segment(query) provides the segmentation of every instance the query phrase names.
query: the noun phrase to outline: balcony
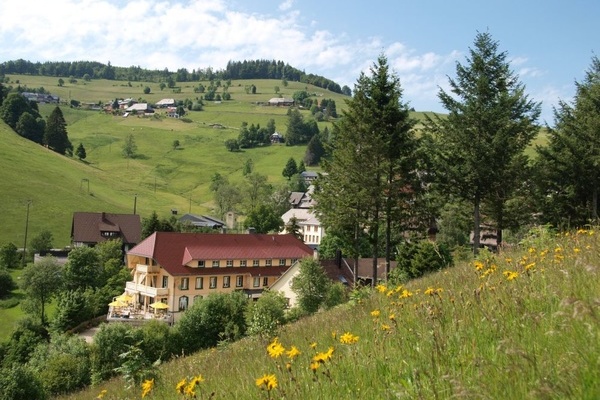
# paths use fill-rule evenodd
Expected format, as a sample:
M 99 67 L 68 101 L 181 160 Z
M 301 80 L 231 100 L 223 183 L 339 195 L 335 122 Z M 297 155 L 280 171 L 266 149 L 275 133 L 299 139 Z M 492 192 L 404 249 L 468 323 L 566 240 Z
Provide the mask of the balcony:
M 160 272 L 160 267 L 156 265 L 152 265 L 150 266 L 142 264 L 137 264 L 136 267 L 136 272 L 139 273 L 152 274 L 156 274 Z
M 129 281 L 131 282 L 126 282 L 126 290 L 130 293 L 137 293 L 154 298 L 158 296 L 168 296 L 169 292 L 169 288 L 158 288 L 141 284 L 139 284 Z

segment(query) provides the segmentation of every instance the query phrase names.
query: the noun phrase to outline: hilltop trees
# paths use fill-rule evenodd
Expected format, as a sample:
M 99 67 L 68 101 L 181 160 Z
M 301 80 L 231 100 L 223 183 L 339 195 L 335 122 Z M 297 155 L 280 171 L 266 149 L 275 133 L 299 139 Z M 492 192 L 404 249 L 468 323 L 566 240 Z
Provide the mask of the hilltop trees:
M 47 120 L 43 140 L 44 144 L 49 148 L 60 154 L 64 155 L 67 153 L 72 153 L 73 147 L 68 138 L 66 127 L 66 122 L 60 107 L 56 106 L 50 115 Z
M 502 242 L 501 233 L 504 223 L 504 205 L 521 181 L 520 173 L 527 161 L 523 153 L 538 131 L 538 127 L 534 124 L 540 113 L 540 105 L 530 100 L 506 60 L 508 54 L 498 51 L 498 43 L 492 39 L 490 33 L 478 33 L 465 65 L 458 63 L 456 67 L 457 79 L 449 79 L 451 93 L 440 90 L 439 97 L 442 104 L 449 112 L 447 118 L 435 117 L 427 119 L 427 130 L 433 139 L 433 153 L 436 175 L 444 193 L 453 194 L 471 204 L 473 208 L 474 251 L 478 252 L 480 227 L 480 206 L 486 201 L 498 230 L 498 243 Z

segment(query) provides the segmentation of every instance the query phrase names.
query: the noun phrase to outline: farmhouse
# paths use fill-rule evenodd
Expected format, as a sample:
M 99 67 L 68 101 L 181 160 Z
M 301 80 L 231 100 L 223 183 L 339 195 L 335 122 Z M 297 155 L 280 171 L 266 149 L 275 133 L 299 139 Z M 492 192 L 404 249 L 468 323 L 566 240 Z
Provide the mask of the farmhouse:
M 110 239 L 120 239 L 123 243 L 123 250 L 127 251 L 141 241 L 141 223 L 139 215 L 131 214 L 120 214 L 84 212 L 74 212 L 72 221 L 71 238 L 74 247 L 79 247 L 84 246 L 93 247 L 97 244 Z
M 271 106 L 293 106 L 295 102 L 292 98 L 281 98 L 275 97 L 277 98 L 272 98 L 267 102 Z
M 171 98 L 165 98 L 167 99 L 162 99 L 155 104 L 156 107 L 159 108 L 163 108 L 175 106 L 175 100 Z
M 165 310 L 177 317 L 197 300 L 212 293 L 242 291 L 250 298 L 256 298 L 300 258 L 313 256 L 313 250 L 292 235 L 239 234 L 186 233 L 170 232 L 155 232 L 127 253 L 127 267 L 132 271 L 132 281 L 126 283 L 126 293 L 133 297 L 134 308 L 146 313 L 151 304 L 160 303 L 166 304 Z
M 152 113 L 155 111 L 146 103 L 135 103 L 137 104 L 133 104 L 125 109 L 126 112 L 133 113 Z
M 203 215 L 185 214 L 178 220 L 182 223 L 188 223 L 193 226 L 199 228 L 207 228 L 218 229 L 222 228 L 226 226 L 225 222 L 209 216 Z

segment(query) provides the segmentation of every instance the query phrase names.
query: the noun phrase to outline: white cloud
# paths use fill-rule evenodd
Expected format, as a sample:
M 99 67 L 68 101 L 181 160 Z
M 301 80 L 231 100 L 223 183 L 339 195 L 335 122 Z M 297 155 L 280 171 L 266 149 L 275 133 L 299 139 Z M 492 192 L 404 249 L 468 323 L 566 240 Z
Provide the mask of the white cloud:
M 294 1 L 295 0 L 285 0 L 280 4 L 278 8 L 282 11 L 286 11 L 291 8 L 292 8 Z

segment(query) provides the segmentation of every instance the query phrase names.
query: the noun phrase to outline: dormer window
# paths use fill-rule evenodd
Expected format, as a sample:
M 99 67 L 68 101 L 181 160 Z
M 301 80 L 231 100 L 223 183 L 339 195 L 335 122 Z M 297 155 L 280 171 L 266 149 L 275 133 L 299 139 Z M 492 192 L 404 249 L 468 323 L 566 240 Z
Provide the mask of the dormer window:
M 205 267 L 205 260 L 198 260 L 198 268 L 202 268 Z
M 101 235 L 102 237 L 111 238 L 116 237 L 118 236 L 118 232 L 114 231 L 101 231 Z

